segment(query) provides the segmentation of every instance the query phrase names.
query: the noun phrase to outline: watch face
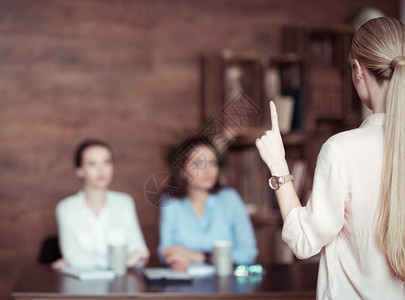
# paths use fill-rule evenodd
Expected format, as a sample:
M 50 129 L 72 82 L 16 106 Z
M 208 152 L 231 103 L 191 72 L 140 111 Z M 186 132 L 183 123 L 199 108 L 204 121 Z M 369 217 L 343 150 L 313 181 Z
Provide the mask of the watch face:
M 269 182 L 270 184 L 270 186 L 272 189 L 276 189 L 275 190 L 279 188 L 280 184 L 279 183 L 278 177 L 274 176 L 272 177 L 271 177 Z

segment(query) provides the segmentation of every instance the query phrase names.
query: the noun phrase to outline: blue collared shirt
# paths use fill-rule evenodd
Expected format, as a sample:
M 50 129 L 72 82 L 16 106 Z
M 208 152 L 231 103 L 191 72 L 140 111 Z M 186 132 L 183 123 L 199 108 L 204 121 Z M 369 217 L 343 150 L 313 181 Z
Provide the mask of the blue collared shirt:
M 160 244 L 158 250 L 161 257 L 161 251 L 170 246 L 177 245 L 183 246 L 193 251 L 212 252 L 214 242 L 218 240 L 229 240 L 233 242 L 233 259 L 236 264 L 252 264 L 258 254 L 253 228 L 242 199 L 234 189 L 227 188 L 221 190 L 215 194 L 210 194 L 207 199 L 204 214 L 199 220 L 192 210 L 191 202 L 188 198 L 180 199 L 164 199 L 164 204 L 161 210 L 160 221 Z

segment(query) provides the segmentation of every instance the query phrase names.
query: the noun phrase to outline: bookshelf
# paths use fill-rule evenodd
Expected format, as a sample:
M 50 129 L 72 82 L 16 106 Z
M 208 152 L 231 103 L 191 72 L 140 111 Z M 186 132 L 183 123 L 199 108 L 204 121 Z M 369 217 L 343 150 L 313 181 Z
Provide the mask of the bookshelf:
M 202 120 L 214 120 L 224 130 L 215 130 L 219 132 L 225 132 L 229 141 L 227 149 L 227 161 L 225 175 L 222 181 L 226 186 L 234 187 L 241 195 L 245 202 L 251 209 L 251 216 L 255 229 L 259 250 L 258 262 L 263 264 L 273 262 L 275 250 L 273 244 L 274 236 L 280 226 L 280 216 L 274 193 L 269 187 L 267 181 L 270 175 L 269 171 L 261 159 L 255 145 L 255 140 L 270 128 L 270 120 L 268 103 L 270 99 L 275 100 L 279 110 L 279 121 L 287 120 L 283 136 L 288 160 L 293 166 L 295 161 L 305 161 L 305 127 L 303 122 L 304 104 L 304 88 L 302 79 L 304 74 L 304 62 L 299 55 L 291 54 L 268 57 L 252 52 L 234 52 L 230 50 L 225 50 L 221 52 L 203 56 L 202 61 Z M 280 109 L 284 104 L 285 108 L 280 115 Z
M 282 29 L 282 52 L 290 52 L 297 53 L 304 61 L 305 66 L 303 73 L 305 91 L 305 116 L 304 120 L 306 131 L 306 152 L 305 156 L 308 162 L 308 178 L 313 178 L 317 156 L 323 143 L 333 134 L 360 126 L 362 119 L 362 105 L 352 84 L 351 73 L 348 57 L 354 32 L 352 27 L 348 25 L 336 25 L 338 26 L 314 27 L 288 26 Z M 304 189 L 306 193 L 305 200 L 309 195 L 313 180 L 307 180 Z
M 254 144 L 256 138 L 261 136 L 270 126 L 270 118 L 268 110 L 268 100 L 273 99 L 278 107 L 280 130 L 284 121 L 282 136 L 286 151 L 286 157 L 292 172 L 298 174 L 295 183 L 299 182 L 297 189 L 301 192 L 300 200 L 304 206 L 310 195 L 317 156 L 323 143 L 335 133 L 358 127 L 362 120 L 362 105 L 352 84 L 350 65 L 348 59 L 353 31 L 351 26 L 343 26 L 315 27 L 287 26 L 282 29 L 281 55 L 269 57 L 252 52 L 239 53 L 228 50 L 218 53 L 204 56 L 202 60 L 202 103 L 203 119 L 214 117 L 228 132 L 227 165 L 224 184 L 236 188 L 248 205 L 253 208 L 252 218 L 260 251 L 258 263 L 266 263 L 280 261 L 288 262 L 291 257 L 287 250 L 283 249 L 280 239 L 281 221 L 274 193 L 268 188 L 267 179 L 270 174 L 261 160 Z M 242 103 L 245 110 L 245 119 L 236 121 L 238 105 L 234 106 L 232 116 L 229 103 Z

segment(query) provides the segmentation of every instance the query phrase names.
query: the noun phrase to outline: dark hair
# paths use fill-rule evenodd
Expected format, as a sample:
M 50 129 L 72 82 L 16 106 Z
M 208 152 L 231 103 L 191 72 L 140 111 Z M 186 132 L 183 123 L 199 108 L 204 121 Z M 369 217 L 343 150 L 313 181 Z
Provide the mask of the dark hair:
M 177 198 L 184 198 L 187 194 L 188 183 L 184 176 L 186 164 L 189 159 L 189 157 L 193 150 L 200 146 L 206 146 L 210 148 L 215 154 L 217 159 L 219 159 L 219 153 L 213 143 L 207 139 L 196 137 L 191 137 L 184 141 L 176 152 L 171 158 L 172 167 L 170 184 L 166 190 L 166 193 Z M 209 192 L 209 193 L 213 194 L 218 192 L 221 188 L 218 177 L 217 181 Z
M 101 146 L 107 149 L 108 149 L 112 156 L 113 161 L 114 159 L 114 155 L 111 146 L 105 142 L 97 139 L 87 139 L 80 143 L 78 147 L 76 149 L 74 157 L 74 165 L 77 169 L 78 168 L 82 166 L 83 154 L 85 150 L 91 147 L 96 146 Z

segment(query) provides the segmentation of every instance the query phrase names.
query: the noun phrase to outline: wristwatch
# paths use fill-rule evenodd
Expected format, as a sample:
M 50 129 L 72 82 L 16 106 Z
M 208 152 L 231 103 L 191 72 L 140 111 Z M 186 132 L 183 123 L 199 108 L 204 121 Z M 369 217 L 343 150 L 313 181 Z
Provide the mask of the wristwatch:
M 269 186 L 274 190 L 278 190 L 280 187 L 282 185 L 289 182 L 293 182 L 294 180 L 293 176 L 290 174 L 283 176 L 272 176 L 269 180 Z

